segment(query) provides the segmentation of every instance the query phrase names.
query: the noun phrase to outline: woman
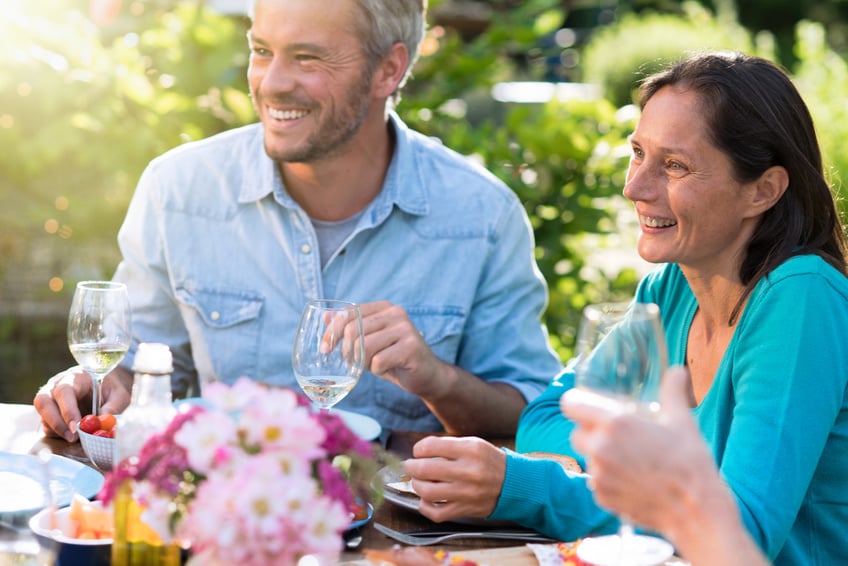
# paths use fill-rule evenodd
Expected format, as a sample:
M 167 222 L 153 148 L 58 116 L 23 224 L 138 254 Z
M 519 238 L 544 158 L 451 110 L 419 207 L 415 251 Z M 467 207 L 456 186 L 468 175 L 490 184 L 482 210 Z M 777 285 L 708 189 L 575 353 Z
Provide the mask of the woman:
M 848 522 L 848 355 L 845 335 L 848 330 L 848 279 L 845 274 L 845 238 L 823 170 L 822 159 L 809 112 L 786 74 L 768 61 L 739 54 L 714 53 L 690 57 L 649 78 L 642 86 L 642 115 L 631 140 L 632 154 L 624 195 L 633 202 L 642 227 L 637 250 L 643 258 L 662 265 L 640 283 L 635 300 L 660 304 L 673 365 L 686 365 L 692 377 L 695 416 L 721 472 L 738 501 L 743 522 L 758 545 L 775 564 L 845 564 L 848 544 L 843 532 Z M 583 476 L 567 474 L 553 464 L 529 460 L 474 439 L 430 439 L 421 440 L 406 468 L 422 498 L 421 513 L 440 521 L 467 514 L 516 521 L 564 540 L 616 530 L 616 519 L 596 504 Z M 577 456 L 568 439 L 574 424 L 559 417 L 559 397 L 573 385 L 573 371 L 567 368 L 522 414 L 517 440 L 518 452 L 555 451 Z

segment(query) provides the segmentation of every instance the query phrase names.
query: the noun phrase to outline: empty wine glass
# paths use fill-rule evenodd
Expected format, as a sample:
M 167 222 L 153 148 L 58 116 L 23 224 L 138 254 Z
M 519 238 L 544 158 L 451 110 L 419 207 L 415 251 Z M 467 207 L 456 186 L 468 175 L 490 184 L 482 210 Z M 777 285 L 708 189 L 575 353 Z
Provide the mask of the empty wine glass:
M 661 377 L 667 366 L 667 348 L 658 305 L 645 303 L 606 303 L 587 306 L 584 311 L 577 339 L 575 373 L 575 385 L 605 396 L 620 404 L 622 411 L 656 411 L 659 407 L 659 388 Z M 578 556 L 585 561 L 598 566 L 651 566 L 661 563 L 673 554 L 673 547 L 663 539 L 634 534 L 632 523 L 622 517 L 618 535 L 585 538 L 578 547 Z
M 69 348 L 76 361 L 92 378 L 92 414 L 97 415 L 100 409 L 100 385 L 104 377 L 117 366 L 124 357 L 129 347 L 131 340 L 130 306 L 126 286 L 121 283 L 102 281 L 82 281 L 77 284 L 70 311 L 67 331 Z
M 295 337 L 292 358 L 293 369 L 299 386 L 320 410 L 328 410 L 346 396 L 357 383 L 362 373 L 365 355 L 362 317 L 358 304 L 335 300 L 310 300 L 304 307 Z

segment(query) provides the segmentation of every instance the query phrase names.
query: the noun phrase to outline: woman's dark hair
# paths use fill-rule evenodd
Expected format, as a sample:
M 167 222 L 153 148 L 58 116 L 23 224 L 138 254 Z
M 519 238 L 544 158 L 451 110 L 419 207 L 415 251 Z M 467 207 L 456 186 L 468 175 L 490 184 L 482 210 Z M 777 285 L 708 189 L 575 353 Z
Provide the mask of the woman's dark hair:
M 668 86 L 696 92 L 703 109 L 711 142 L 730 158 L 735 179 L 740 182 L 752 182 L 772 166 L 779 165 L 787 169 L 789 180 L 788 188 L 776 204 L 763 215 L 748 244 L 740 268 L 740 277 L 745 289 L 728 322 L 733 325 L 744 302 L 760 279 L 794 255 L 817 254 L 842 273 L 846 275 L 846 239 L 829 185 L 824 174 L 821 154 L 811 116 L 803 100 L 786 73 L 768 60 L 739 53 L 708 53 L 691 56 L 648 78 L 641 85 L 640 107 L 662 88 Z

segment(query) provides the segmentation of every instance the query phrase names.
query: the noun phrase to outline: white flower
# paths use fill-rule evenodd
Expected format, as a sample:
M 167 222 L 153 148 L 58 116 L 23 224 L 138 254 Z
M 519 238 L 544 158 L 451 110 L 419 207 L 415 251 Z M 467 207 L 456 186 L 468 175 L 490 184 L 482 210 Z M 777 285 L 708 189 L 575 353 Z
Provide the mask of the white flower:
M 266 388 L 245 377 L 240 377 L 231 387 L 222 382 L 214 382 L 204 385 L 203 398 L 208 401 L 217 408 L 227 413 L 236 414 L 240 412 L 243 408 L 251 403 L 257 398 L 263 397 L 268 392 Z
M 211 410 L 200 414 L 192 420 L 185 423 L 174 436 L 175 443 L 186 450 L 188 461 L 193 469 L 205 475 L 209 474 L 215 465 L 232 456 L 232 447 L 237 441 L 237 432 L 230 417 L 217 411 Z
M 290 390 L 277 389 L 268 391 L 266 395 L 255 399 L 253 403 L 243 409 L 239 416 L 239 427 L 243 432 L 248 444 L 259 446 L 263 451 L 286 450 L 303 459 L 310 460 L 324 456 L 320 447 L 326 437 L 324 429 L 316 424 L 307 407 L 298 405 L 296 395 Z

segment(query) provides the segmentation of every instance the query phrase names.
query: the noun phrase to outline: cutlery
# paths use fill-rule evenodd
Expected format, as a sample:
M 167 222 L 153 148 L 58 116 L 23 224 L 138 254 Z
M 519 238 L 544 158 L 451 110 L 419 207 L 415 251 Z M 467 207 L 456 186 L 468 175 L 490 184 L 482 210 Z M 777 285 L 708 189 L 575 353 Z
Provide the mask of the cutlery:
M 555 540 L 533 531 L 499 530 L 462 531 L 446 532 L 436 535 L 418 535 L 400 532 L 379 523 L 374 523 L 375 529 L 392 539 L 407 545 L 416 546 L 422 546 L 431 545 L 454 539 L 496 539 L 532 542 L 556 542 Z
M 351 550 L 356 549 L 362 544 L 363 538 L 361 528 L 357 528 L 353 529 L 349 529 L 343 533 L 343 538 L 346 548 Z

